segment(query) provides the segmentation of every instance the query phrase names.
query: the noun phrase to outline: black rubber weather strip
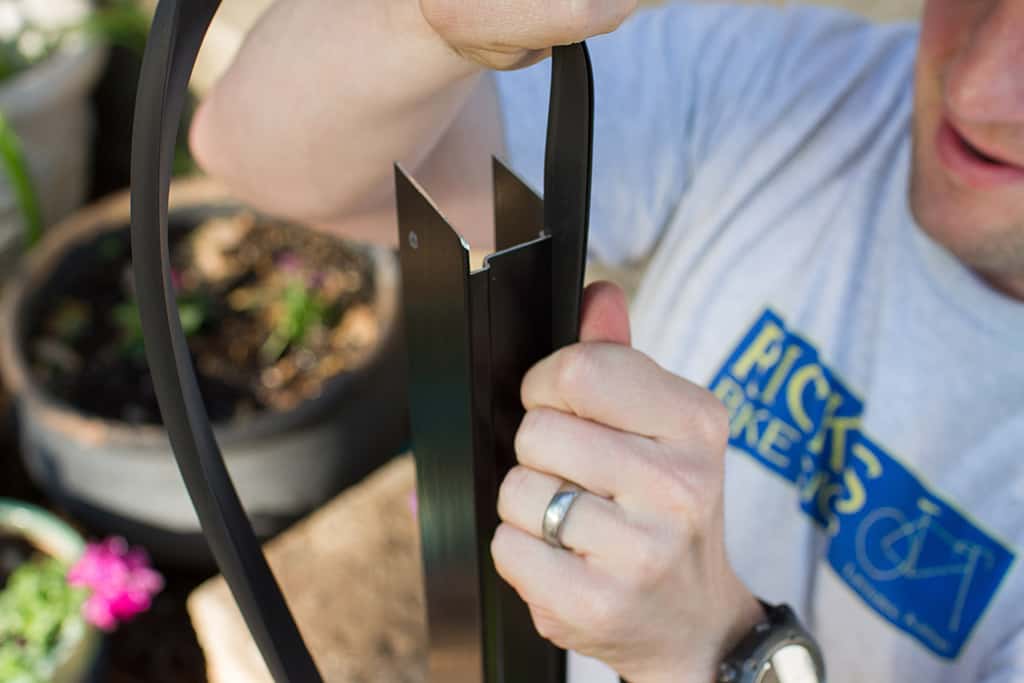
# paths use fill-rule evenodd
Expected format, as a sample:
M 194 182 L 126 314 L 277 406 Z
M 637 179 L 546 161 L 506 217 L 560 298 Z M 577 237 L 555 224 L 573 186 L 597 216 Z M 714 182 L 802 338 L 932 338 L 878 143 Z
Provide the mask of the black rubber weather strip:
M 162 0 L 157 7 L 140 74 L 134 120 L 131 173 L 131 237 L 134 276 L 147 357 L 164 424 L 184 480 L 212 552 L 275 682 L 316 683 L 322 680 L 261 549 L 224 464 L 199 389 L 178 315 L 170 277 L 167 218 L 169 190 L 176 137 L 197 53 L 220 0 Z

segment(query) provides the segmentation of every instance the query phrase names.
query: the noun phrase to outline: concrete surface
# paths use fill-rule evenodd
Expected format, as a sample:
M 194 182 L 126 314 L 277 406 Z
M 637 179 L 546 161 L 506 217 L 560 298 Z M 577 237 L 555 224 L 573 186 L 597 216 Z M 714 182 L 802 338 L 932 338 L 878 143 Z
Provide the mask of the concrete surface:
M 418 528 L 410 506 L 410 496 L 415 486 L 415 471 L 411 457 L 406 456 L 389 464 L 268 544 L 265 552 L 326 683 L 425 683 L 426 632 Z M 273 683 L 222 578 L 214 578 L 199 587 L 189 598 L 188 607 L 199 641 L 205 653 L 209 683 Z

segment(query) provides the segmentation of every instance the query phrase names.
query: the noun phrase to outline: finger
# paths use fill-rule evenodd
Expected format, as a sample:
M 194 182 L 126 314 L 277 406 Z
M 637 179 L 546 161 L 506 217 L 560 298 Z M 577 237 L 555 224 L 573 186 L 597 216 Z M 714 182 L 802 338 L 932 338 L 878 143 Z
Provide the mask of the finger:
M 537 606 L 557 614 L 572 614 L 574 605 L 584 602 L 588 595 L 593 595 L 596 589 L 596 580 L 583 558 L 571 552 L 553 548 L 531 535 L 509 524 L 502 523 L 497 529 L 491 544 L 492 557 L 499 575 L 512 586 L 526 603 Z
M 583 491 L 578 495 L 568 512 L 561 528 L 560 539 L 567 548 L 580 555 L 610 558 L 618 557 L 624 548 L 630 547 L 635 534 L 625 519 L 620 506 L 605 498 Z M 499 489 L 498 514 L 502 520 L 538 539 L 543 540 L 542 526 L 546 509 L 565 481 L 520 465 L 511 469 Z
M 630 346 L 631 340 L 627 297 L 619 286 L 611 282 L 599 281 L 588 286 L 584 292 L 581 313 L 580 340 L 586 342 L 607 342 Z
M 696 440 L 717 447 L 727 418 L 721 403 L 706 390 L 665 370 L 645 355 L 621 345 L 602 343 L 581 343 L 564 348 L 542 360 L 527 372 L 522 385 L 522 402 L 528 411 L 545 407 L 571 413 L 621 431 L 667 440 Z
M 616 29 L 636 7 L 637 0 L 523 0 L 496 3 L 491 0 L 420 0 L 421 14 L 439 35 L 456 47 L 496 49 L 511 46 L 516 48 L 545 49 L 555 45 L 574 43 Z
M 515 436 L 515 450 L 520 464 L 565 480 L 572 481 L 597 495 L 614 500 L 626 493 L 644 489 L 649 481 L 648 456 L 653 456 L 652 449 L 657 448 L 656 444 L 646 437 L 613 429 L 601 424 L 549 408 L 539 408 L 528 411 Z

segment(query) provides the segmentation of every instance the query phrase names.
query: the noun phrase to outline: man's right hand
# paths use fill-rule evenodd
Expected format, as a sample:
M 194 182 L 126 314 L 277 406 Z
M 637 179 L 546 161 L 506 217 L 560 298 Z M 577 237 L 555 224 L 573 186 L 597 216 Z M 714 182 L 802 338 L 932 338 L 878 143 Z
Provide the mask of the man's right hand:
M 398 161 L 418 179 L 474 248 L 488 249 L 494 240 L 489 155 L 504 156 L 504 138 L 497 89 L 482 67 L 509 69 L 540 59 L 552 45 L 572 43 L 615 28 L 634 8 L 635 0 L 277 0 L 251 31 L 230 69 L 205 98 L 194 119 L 191 140 L 196 159 L 208 174 L 221 180 L 237 196 L 268 213 L 320 226 L 356 239 L 395 244 L 393 162 Z
M 635 10 L 638 0 L 507 0 L 501 3 L 490 0 L 419 0 L 424 18 L 457 53 L 488 68 L 505 70 L 519 68 L 535 62 L 544 57 L 551 46 L 574 43 L 615 29 Z

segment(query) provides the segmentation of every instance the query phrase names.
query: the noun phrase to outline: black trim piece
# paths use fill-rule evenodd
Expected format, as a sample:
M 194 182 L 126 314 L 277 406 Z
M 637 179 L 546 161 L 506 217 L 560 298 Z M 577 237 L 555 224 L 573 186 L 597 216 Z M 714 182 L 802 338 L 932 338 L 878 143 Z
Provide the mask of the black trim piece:
M 556 349 L 578 341 L 581 302 L 586 258 L 590 207 L 594 100 L 593 69 L 585 42 L 553 48 L 551 86 L 544 177 L 544 227 L 552 237 L 552 290 L 553 342 Z
M 140 74 L 136 104 L 132 146 L 131 234 L 134 276 L 149 364 L 162 416 L 184 480 L 211 549 L 274 680 L 291 683 L 318 683 L 321 679 L 261 549 L 224 464 L 200 394 L 180 322 L 170 280 L 167 217 L 173 152 L 189 80 L 200 45 L 219 5 L 219 0 L 162 0 L 157 7 Z

